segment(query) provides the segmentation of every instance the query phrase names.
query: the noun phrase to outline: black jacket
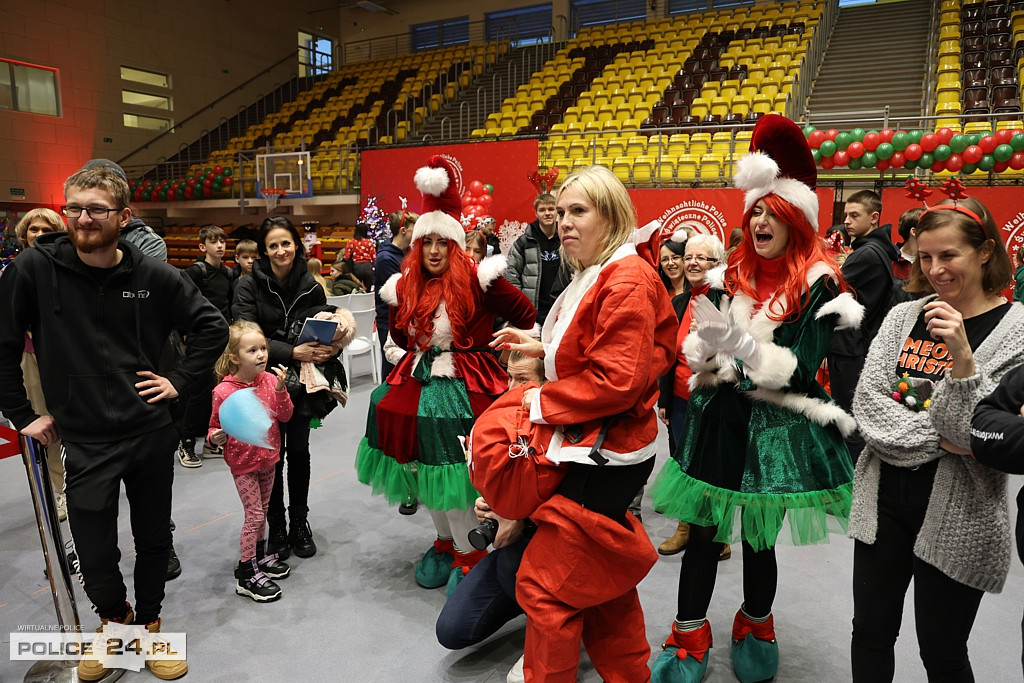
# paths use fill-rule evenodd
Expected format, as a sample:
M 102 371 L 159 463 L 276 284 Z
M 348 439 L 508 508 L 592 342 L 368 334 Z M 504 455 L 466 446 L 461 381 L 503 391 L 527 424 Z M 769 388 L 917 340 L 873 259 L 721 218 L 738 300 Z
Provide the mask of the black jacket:
M 239 279 L 235 292 L 235 299 L 232 309 L 234 320 L 251 320 L 259 324 L 268 340 L 269 358 L 268 366 L 291 365 L 294 335 L 292 329 L 294 321 L 303 321 L 319 312 L 334 309 L 328 305 L 323 287 L 313 279 L 306 266 L 305 260 L 297 256 L 284 286 L 274 280 L 269 260 L 265 257 L 256 260 L 253 265 L 253 276 Z
M 869 346 L 889 309 L 893 284 L 892 263 L 900 257 L 899 251 L 890 241 L 891 225 L 886 224 L 853 241 L 853 250 L 842 266 L 842 273 L 847 282 L 853 289 L 858 302 L 865 307 L 864 318 L 859 328 L 839 330 L 833 333 L 830 348 L 830 353 L 854 357 L 866 356 Z
M 35 247 L 20 254 L 0 279 L 0 408 L 19 430 L 38 418 L 26 397 L 19 365 L 27 331 L 31 329 L 46 403 L 63 438 L 73 442 L 101 443 L 141 435 L 172 423 L 169 400 L 149 405 L 136 389 L 137 371 L 158 371 L 161 351 L 172 329 L 187 337 L 186 355 L 180 366 L 164 374 L 181 395 L 202 381 L 227 344 L 227 323 L 220 313 L 178 269 L 143 255 L 137 247 L 121 239 L 119 247 L 124 257 L 103 281 L 81 262 L 67 233 L 52 233 L 36 239 Z

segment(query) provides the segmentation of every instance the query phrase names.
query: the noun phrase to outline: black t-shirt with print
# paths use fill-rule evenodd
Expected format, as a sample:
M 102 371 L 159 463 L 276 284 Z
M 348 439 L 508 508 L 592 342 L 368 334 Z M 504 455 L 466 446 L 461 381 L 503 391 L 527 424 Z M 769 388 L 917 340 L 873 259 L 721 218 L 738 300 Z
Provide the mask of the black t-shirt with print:
M 915 378 L 926 378 L 936 382 L 941 380 L 946 370 L 952 366 L 953 359 L 945 344 L 932 338 L 928 331 L 923 311 L 904 344 L 896 365 L 897 376 L 902 376 L 905 372 Z M 976 349 L 987 337 L 1008 311 L 1011 304 L 1005 303 L 979 315 L 964 320 L 964 326 L 971 349 Z
M 549 239 L 539 227 L 535 230 L 541 262 L 539 299 L 538 304 L 538 310 L 546 312 L 550 310 L 555 298 L 552 294 L 552 289 L 556 280 L 561 263 L 559 248 L 560 242 L 557 232 Z

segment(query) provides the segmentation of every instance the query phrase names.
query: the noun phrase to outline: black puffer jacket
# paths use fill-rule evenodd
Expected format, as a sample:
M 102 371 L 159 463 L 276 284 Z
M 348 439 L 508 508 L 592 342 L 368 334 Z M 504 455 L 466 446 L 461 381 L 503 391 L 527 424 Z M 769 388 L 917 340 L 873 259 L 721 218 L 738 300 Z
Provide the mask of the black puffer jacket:
M 236 287 L 232 311 L 234 320 L 249 320 L 259 324 L 268 340 L 269 356 L 269 366 L 290 365 L 292 361 L 293 339 L 293 323 L 334 308 L 327 305 L 324 289 L 313 278 L 307 269 L 305 259 L 296 257 L 286 282 L 282 285 L 273 276 L 269 260 L 265 257 L 254 261 L 252 276 L 241 278 Z

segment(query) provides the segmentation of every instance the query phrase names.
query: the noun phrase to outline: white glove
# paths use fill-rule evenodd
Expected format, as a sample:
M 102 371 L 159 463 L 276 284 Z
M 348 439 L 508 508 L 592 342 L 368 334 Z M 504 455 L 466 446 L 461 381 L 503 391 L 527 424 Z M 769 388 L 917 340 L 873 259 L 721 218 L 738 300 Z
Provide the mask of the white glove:
M 721 310 L 717 308 L 704 295 L 694 299 L 694 319 L 698 321 L 697 335 L 702 347 L 706 346 L 710 349 L 728 354 L 743 361 L 744 365 L 753 369 L 759 364 L 759 348 L 757 342 L 747 333 L 734 324 L 729 314 L 728 298 L 723 298 Z
M 707 322 L 714 322 L 728 325 L 730 321 L 729 312 L 729 301 L 728 297 L 722 297 L 721 311 L 705 295 L 701 295 L 694 298 L 691 304 L 693 308 L 693 317 L 695 322 L 699 324 Z

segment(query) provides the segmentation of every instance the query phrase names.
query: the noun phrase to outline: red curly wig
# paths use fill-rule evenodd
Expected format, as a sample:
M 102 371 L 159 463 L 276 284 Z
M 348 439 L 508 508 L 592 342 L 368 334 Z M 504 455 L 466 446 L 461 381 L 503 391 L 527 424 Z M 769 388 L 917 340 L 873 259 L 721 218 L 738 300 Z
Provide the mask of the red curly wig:
M 828 257 L 821 239 L 807 220 L 803 211 L 773 193 L 762 198 L 766 206 L 779 220 L 789 226 L 788 244 L 783 255 L 784 276 L 772 299 L 768 302 L 767 313 L 770 320 L 781 321 L 798 314 L 808 303 L 807 272 L 818 261 L 830 266 L 841 292 L 849 291 L 838 264 Z M 761 259 L 755 250 L 749 227 L 754 205 L 743 216 L 742 240 L 731 256 L 726 271 L 726 290 L 731 297 L 739 290 L 756 300 L 757 296 L 753 283 L 757 276 Z
M 420 350 L 428 349 L 435 327 L 435 313 L 443 298 L 451 325 L 454 346 L 461 349 L 472 348 L 472 340 L 468 334 L 466 324 L 472 314 L 476 299 L 476 265 L 470 256 L 452 241 L 448 242 L 448 269 L 438 276 L 431 275 L 423 267 L 422 239 L 414 241 L 410 250 L 401 265 L 402 276 L 398 283 L 398 294 L 399 304 L 396 317 L 396 325 L 402 329 L 413 328 L 416 332 L 414 342 Z

